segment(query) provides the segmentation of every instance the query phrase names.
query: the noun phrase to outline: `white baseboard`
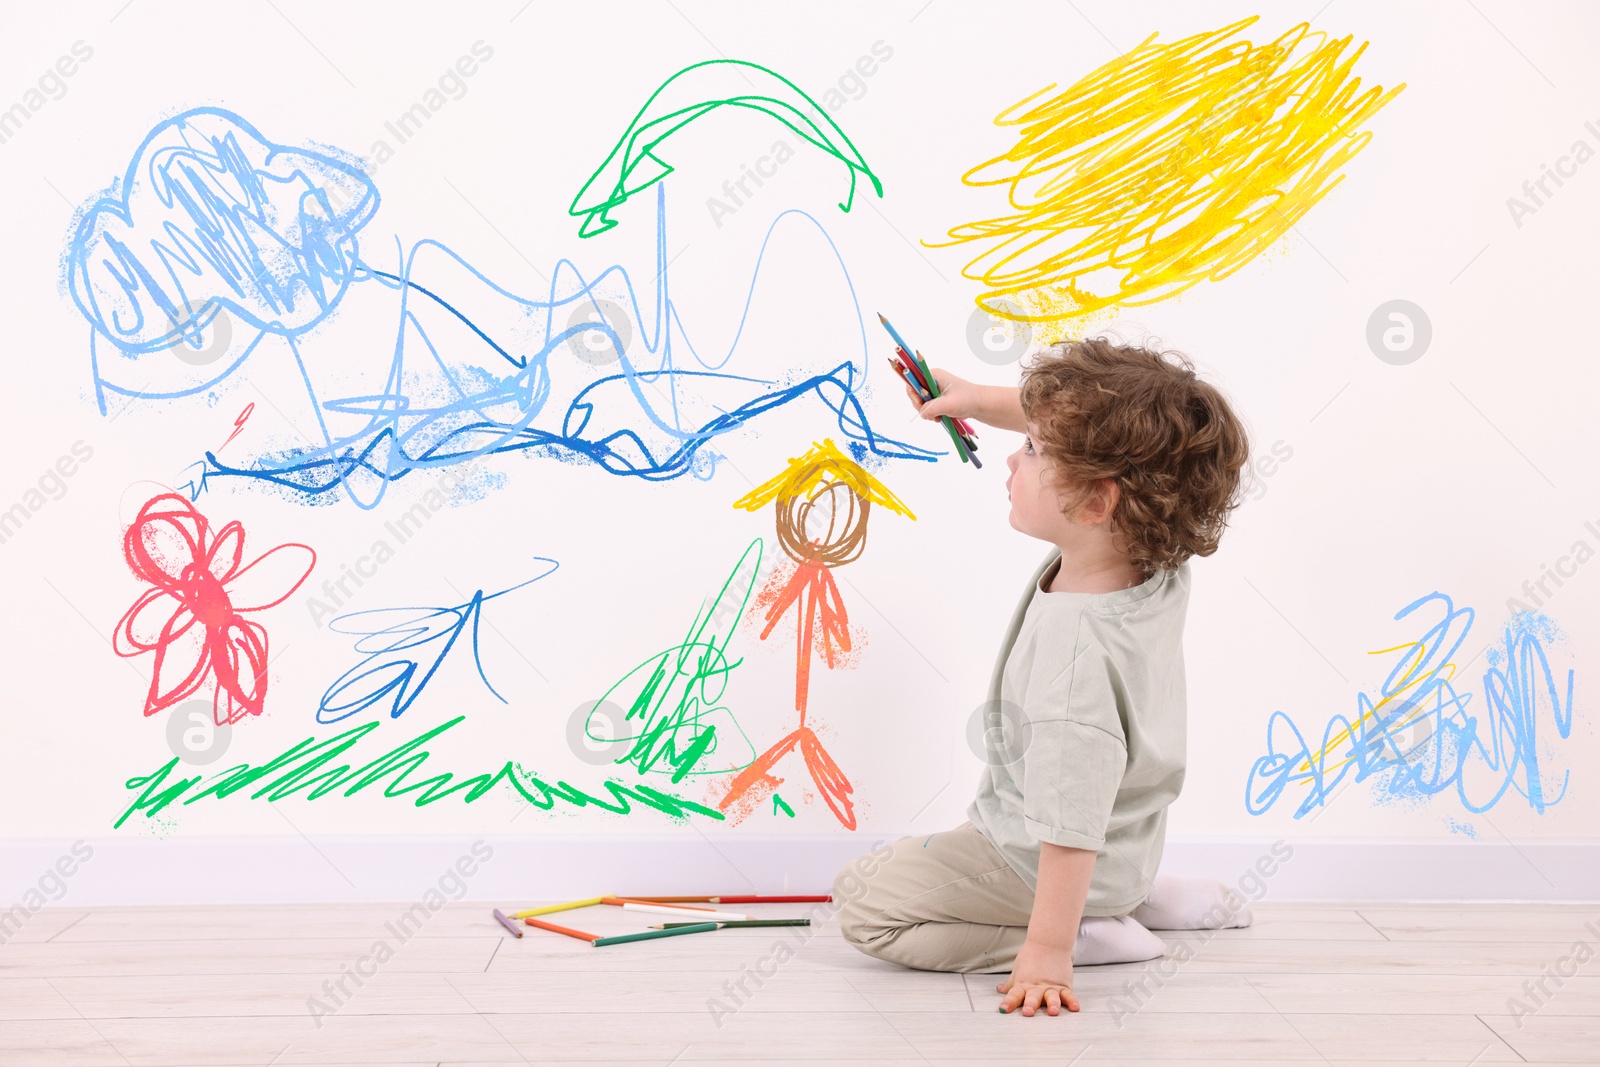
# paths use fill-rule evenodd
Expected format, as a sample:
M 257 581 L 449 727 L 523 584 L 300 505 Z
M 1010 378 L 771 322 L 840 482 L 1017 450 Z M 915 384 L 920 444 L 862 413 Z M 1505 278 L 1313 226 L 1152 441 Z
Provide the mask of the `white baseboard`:
M 646 894 L 737 893 L 826 893 L 843 865 L 894 835 L 787 836 L 750 834 L 712 839 L 697 835 L 574 835 L 455 837 L 408 837 L 92 839 L 78 845 L 78 855 L 93 849 L 87 862 L 72 858 L 70 841 L 0 840 L 0 911 L 16 901 L 65 907 L 128 905 L 415 901 L 444 879 L 446 892 L 461 899 L 507 902 L 576 898 L 607 892 Z M 1205 876 L 1238 886 L 1249 896 L 1277 900 L 1600 900 L 1600 840 L 1500 842 L 1348 839 L 1292 840 L 1272 851 L 1272 839 L 1174 839 L 1167 842 L 1162 871 Z M 448 875 L 465 856 L 472 871 L 462 892 Z M 493 855 L 481 864 L 471 857 L 475 839 Z

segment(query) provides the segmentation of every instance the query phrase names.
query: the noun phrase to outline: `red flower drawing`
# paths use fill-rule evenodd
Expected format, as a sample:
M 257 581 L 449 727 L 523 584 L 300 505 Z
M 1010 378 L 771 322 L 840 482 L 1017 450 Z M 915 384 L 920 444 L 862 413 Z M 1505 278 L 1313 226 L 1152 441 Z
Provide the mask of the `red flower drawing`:
M 232 521 L 213 534 L 207 519 L 181 494 L 163 493 L 146 502 L 124 535 L 124 556 L 135 576 L 150 585 L 121 618 L 112 638 L 117 655 L 132 657 L 154 652 L 155 662 L 143 712 L 148 717 L 208 689 L 212 694 L 215 723 L 223 726 L 262 712 L 267 687 L 268 637 L 265 628 L 244 616 L 282 603 L 306 580 L 315 564 L 316 554 L 309 546 L 293 543 L 278 545 L 249 563 L 244 563 L 244 528 Z

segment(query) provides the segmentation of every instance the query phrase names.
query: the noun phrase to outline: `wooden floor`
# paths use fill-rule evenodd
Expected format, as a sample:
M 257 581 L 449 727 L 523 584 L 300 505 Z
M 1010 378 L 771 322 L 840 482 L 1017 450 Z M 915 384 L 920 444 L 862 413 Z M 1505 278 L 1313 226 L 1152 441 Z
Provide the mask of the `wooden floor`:
M 861 955 L 826 921 L 803 943 L 793 929 L 734 930 L 601 948 L 535 930 L 513 941 L 479 904 L 449 904 L 403 942 L 391 929 L 404 905 L 42 910 L 0 950 L 0 1065 L 101 1065 L 582 1063 L 587 1064 L 995 1064 L 1010 1061 L 1212 1063 L 1600 1063 L 1600 959 L 1562 962 L 1579 942 L 1600 950 L 1600 905 L 1261 905 L 1253 928 L 1169 942 L 1168 958 L 1149 964 L 1080 969 L 1076 979 L 1084 1011 L 1058 1017 L 997 1014 L 999 976 L 908 971 Z M 565 914 L 565 923 L 601 933 L 640 929 L 651 920 L 599 907 Z M 346 996 L 323 987 L 356 970 L 368 974 Z M 1577 966 L 1577 976 L 1543 980 L 1548 996 L 1523 982 Z M 792 905 L 748 909 L 775 916 L 797 912 Z M 1513 1018 L 1510 998 L 1519 998 L 1534 1013 Z M 313 1018 L 312 997 L 321 997 L 329 1014 Z M 745 967 L 771 974 L 758 989 Z M 714 1016 L 712 997 L 730 1010 Z

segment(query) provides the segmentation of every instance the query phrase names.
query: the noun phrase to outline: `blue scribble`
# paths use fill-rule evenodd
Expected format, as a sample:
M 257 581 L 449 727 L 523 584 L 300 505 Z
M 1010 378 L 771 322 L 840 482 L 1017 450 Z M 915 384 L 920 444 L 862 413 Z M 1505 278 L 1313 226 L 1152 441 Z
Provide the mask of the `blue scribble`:
M 644 310 L 626 269 L 612 264 L 590 280 L 569 259 L 556 262 L 545 299 L 523 298 L 496 284 L 447 246 L 431 239 L 395 249 L 393 270 L 383 270 L 362 255 L 356 235 L 379 210 L 379 190 L 355 164 L 325 153 L 272 143 L 235 113 L 201 107 L 163 121 L 141 143 L 124 177 L 85 211 L 67 249 L 65 269 L 72 298 L 92 328 L 90 355 L 99 407 L 105 413 L 107 392 L 167 401 L 210 391 L 264 347 L 283 357 L 303 384 L 321 442 L 226 464 L 210 451 L 184 475 L 194 497 L 216 478 L 241 478 L 278 487 L 309 503 L 332 502 L 338 490 L 363 509 L 375 508 L 389 485 L 415 471 L 445 467 L 486 455 L 538 449 L 555 459 L 590 463 L 611 474 L 659 481 L 689 474 L 708 480 L 723 457 L 706 443 L 790 402 L 814 395 L 831 410 L 854 456 L 932 461 L 945 456 L 874 433 L 857 396 L 865 380 L 867 338 L 857 295 L 836 244 L 814 217 L 794 208 L 773 219 L 752 269 L 737 331 L 721 359 L 709 362 L 692 345 L 670 292 L 664 187 L 657 187 L 657 236 L 651 311 Z M 767 247 L 780 225 L 808 225 L 828 243 L 857 320 L 862 353 L 819 373 L 779 379 L 722 372 L 743 337 Z M 309 334 L 356 291 L 397 293 L 398 320 L 381 389 L 361 395 L 323 396 L 312 375 L 367 366 L 344 350 L 307 353 L 318 341 Z M 537 322 L 542 336 L 530 352 L 495 337 L 453 298 L 416 279 L 419 253 L 429 252 L 430 276 L 451 274 L 481 297 Z M 550 360 L 569 345 L 603 337 L 618 370 L 588 383 L 560 409 L 552 369 L 571 377 L 572 365 Z M 660 360 L 654 367 L 637 364 L 601 305 L 607 293 L 619 295 L 643 349 Z M 679 369 L 674 361 L 680 347 L 706 370 Z M 564 324 L 587 305 L 601 318 Z M 215 363 L 185 358 L 185 349 L 204 350 Z M 493 369 L 473 365 L 462 353 L 483 357 Z M 431 332 L 419 311 L 440 320 Z
M 1356 721 L 1335 714 L 1323 730 L 1320 744 L 1314 751 L 1292 718 L 1279 709 L 1267 721 L 1266 754 L 1254 761 L 1246 784 L 1245 807 L 1254 816 L 1268 811 L 1291 783 L 1307 789 L 1293 816 L 1297 819 L 1324 805 L 1345 776 L 1352 773 L 1356 782 L 1387 773 L 1385 789 L 1391 797 L 1421 800 L 1453 789 L 1467 812 L 1484 813 L 1512 789 L 1540 814 L 1565 796 L 1571 771 L 1562 772 L 1558 784 L 1546 781 L 1554 738 L 1566 739 L 1572 730 L 1574 671 L 1568 669 L 1563 683 L 1551 668 L 1543 644 L 1559 635 L 1551 619 L 1530 611 L 1517 612 L 1505 625 L 1502 644 L 1489 649 L 1481 716 L 1468 710 L 1473 694 L 1457 692 L 1451 680 L 1457 670 L 1453 659 L 1472 626 L 1475 612 L 1469 607 L 1456 608 L 1450 597 L 1436 591 L 1410 603 L 1393 617 L 1400 621 L 1425 606 L 1437 607 L 1443 615 L 1417 640 L 1398 647 L 1399 659 L 1381 686 L 1378 701 L 1358 692 Z
M 546 557 L 533 557 L 552 566 L 531 579 L 487 595 L 479 588 L 466 603 L 445 607 L 401 607 L 366 610 L 337 616 L 328 625 L 335 632 L 360 635 L 354 649 L 365 657 L 336 680 L 323 694 L 315 717 L 320 724 L 333 724 L 388 700 L 390 718 L 399 718 L 422 694 L 450 651 L 470 626 L 473 665 L 486 689 L 503 703 L 507 702 L 488 680 L 480 658 L 479 626 L 485 603 L 532 584 L 554 572 L 560 564 Z M 422 657 L 416 651 L 433 644 L 431 664 L 419 675 Z

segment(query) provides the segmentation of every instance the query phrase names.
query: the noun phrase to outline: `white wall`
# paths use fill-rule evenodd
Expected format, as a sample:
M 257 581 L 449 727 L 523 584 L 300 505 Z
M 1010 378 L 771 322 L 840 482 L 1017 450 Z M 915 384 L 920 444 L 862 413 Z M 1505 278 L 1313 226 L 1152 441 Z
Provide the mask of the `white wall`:
M 474 803 L 381 797 L 210 798 L 113 825 L 137 793 L 125 784 L 172 759 L 162 718 L 140 715 L 151 659 L 114 656 L 110 633 L 142 588 L 121 558 L 121 532 L 141 503 L 228 435 L 246 403 L 255 413 L 220 456 L 236 461 L 316 437 L 317 424 L 287 345 L 271 339 L 211 393 L 96 410 L 88 328 L 61 277 L 77 213 L 108 193 L 153 125 L 191 106 L 228 108 L 277 143 L 363 155 L 478 40 L 494 49 L 465 87 L 372 174 L 383 202 L 359 238 L 365 260 L 394 270 L 397 244 L 439 240 L 507 291 L 544 300 L 562 258 L 591 276 L 620 263 L 636 282 L 651 331 L 657 238 L 654 190 L 613 210 L 616 230 L 582 241 L 568 204 L 662 78 L 717 53 L 764 63 L 819 97 L 881 40 L 893 53 L 833 115 L 885 184 L 843 214 L 846 168 L 815 150 L 798 151 L 735 215 L 715 220 L 705 203 L 785 131 L 758 115 L 707 118 L 664 147 L 671 298 L 705 365 L 679 349 L 680 369 L 720 364 L 750 314 L 724 371 L 776 379 L 854 361 L 872 384 L 861 396 L 875 430 L 926 449 L 949 445 L 886 380 L 877 310 L 887 312 L 935 364 L 982 381 L 1015 382 L 1017 368 L 980 362 L 964 342 L 976 286 L 961 277 L 965 251 L 915 245 L 1002 209 L 1000 191 L 963 188 L 960 174 L 1010 143 L 993 114 L 1050 82 L 1065 85 L 1155 32 L 1167 41 L 1250 14 L 1240 5 L 909 5 L 759 19 L 740 5 L 659 5 L 601 29 L 587 12 L 493 7 L 229 9 L 189 6 L 30 9 L 0 44 L 14 92 L 83 40 L 94 55 L 3 145 L 11 344 L 0 433 L 7 458 L 0 509 L 20 501 L 77 441 L 93 452 L 0 548 L 10 695 L 0 708 L 0 899 L 15 899 L 71 840 L 97 841 L 101 898 L 160 899 L 158 871 L 215 868 L 251 841 L 283 860 L 257 882 L 266 898 L 345 894 L 304 841 L 525 840 L 528 856 L 601 838 L 689 845 L 643 852 L 637 878 L 693 876 L 707 841 L 794 837 L 809 875 L 876 839 L 960 822 L 981 766 L 966 741 L 1010 607 L 1046 549 L 1007 526 L 1003 432 L 983 433 L 984 470 L 894 460 L 871 468 L 918 516 L 873 512 L 866 554 L 837 575 L 861 648 L 842 670 L 813 665 L 809 715 L 855 788 L 860 825 L 850 838 L 789 762 L 785 817 L 768 801 L 736 826 L 571 808 L 526 811 L 503 785 Z M 1473 813 L 1452 790 L 1418 801 L 1385 800 L 1379 774 L 1295 819 L 1303 784 L 1260 815 L 1246 811 L 1246 784 L 1278 709 L 1312 736 L 1379 690 L 1400 646 L 1426 629 L 1394 613 L 1435 590 L 1477 611 L 1454 681 L 1485 739 L 1506 719 L 1485 714 L 1484 673 L 1511 599 L 1581 541 L 1600 551 L 1600 501 L 1592 474 L 1596 372 L 1577 310 L 1592 302 L 1599 165 L 1584 164 L 1533 214 L 1514 223 L 1506 201 L 1581 140 L 1600 150 L 1590 9 L 1551 5 L 1474 11 L 1338 3 L 1315 26 L 1370 43 L 1355 67 L 1364 83 L 1407 88 L 1366 125 L 1373 137 L 1329 195 L 1269 253 L 1226 279 L 1111 318 L 1109 329 L 1189 353 L 1226 389 L 1249 424 L 1258 457 L 1292 451 L 1239 510 L 1217 556 L 1197 561 L 1187 639 L 1191 768 L 1171 822 L 1174 858 L 1227 877 L 1202 846 L 1226 838 L 1246 861 L 1276 839 L 1349 845 L 1293 895 L 1592 896 L 1596 742 L 1589 710 L 1600 564 L 1581 564 L 1543 605 L 1563 636 L 1542 644 L 1556 677 L 1575 671 L 1571 736 L 1534 712 L 1547 809 L 1526 799 L 1526 763 L 1497 803 Z M 677 644 L 755 537 L 772 544 L 772 511 L 735 511 L 732 502 L 838 426 L 816 400 L 792 404 L 715 443 L 726 460 L 709 479 L 623 479 L 581 464 L 510 455 L 482 463 L 475 494 L 441 510 L 360 588 L 347 607 L 445 606 L 560 568 L 485 608 L 480 654 L 490 694 L 461 646 L 415 704 L 344 761 L 363 762 L 462 713 L 420 774 L 491 772 L 506 761 L 601 796 L 607 771 L 568 746 L 571 715 L 643 661 Z M 188 774 L 262 760 L 372 718 L 317 725 L 318 696 L 357 660 L 351 639 L 314 624 L 306 597 L 424 497 L 421 477 L 396 483 L 372 511 L 342 500 L 316 508 L 249 484 L 217 482 L 196 503 L 216 524 L 243 521 L 248 556 L 284 542 L 312 545 L 319 568 L 291 600 L 260 614 L 273 649 L 265 714 L 235 727 L 226 759 Z M 324 396 L 378 391 L 396 338 L 395 294 L 367 282 L 298 346 Z M 793 623 L 761 641 L 756 617 L 739 630 L 721 716 L 761 750 L 793 726 Z M 416 269 L 515 344 L 537 346 L 544 327 L 430 251 Z M 1372 310 L 1399 297 L 1423 307 L 1433 327 L 1430 350 L 1404 367 L 1380 361 L 1364 340 Z M 1396 881 L 1393 857 L 1410 842 L 1444 848 L 1462 893 L 1433 892 L 1430 870 Z M 404 847 L 360 891 L 402 897 L 430 856 Z M 671 782 L 622 767 L 615 775 L 714 805 L 726 776 Z M 197 378 L 170 356 L 106 370 L 138 386 Z M 481 345 L 433 319 L 450 359 L 489 370 Z M 1470 757 L 1465 793 L 1479 807 L 1507 775 Z M 1272 11 L 1246 35 L 1262 43 L 1317 9 Z M 1539 879 L 1503 873 L 1525 851 Z M 759 862 L 768 883 L 792 868 Z M 583 380 L 569 360 L 557 388 Z

